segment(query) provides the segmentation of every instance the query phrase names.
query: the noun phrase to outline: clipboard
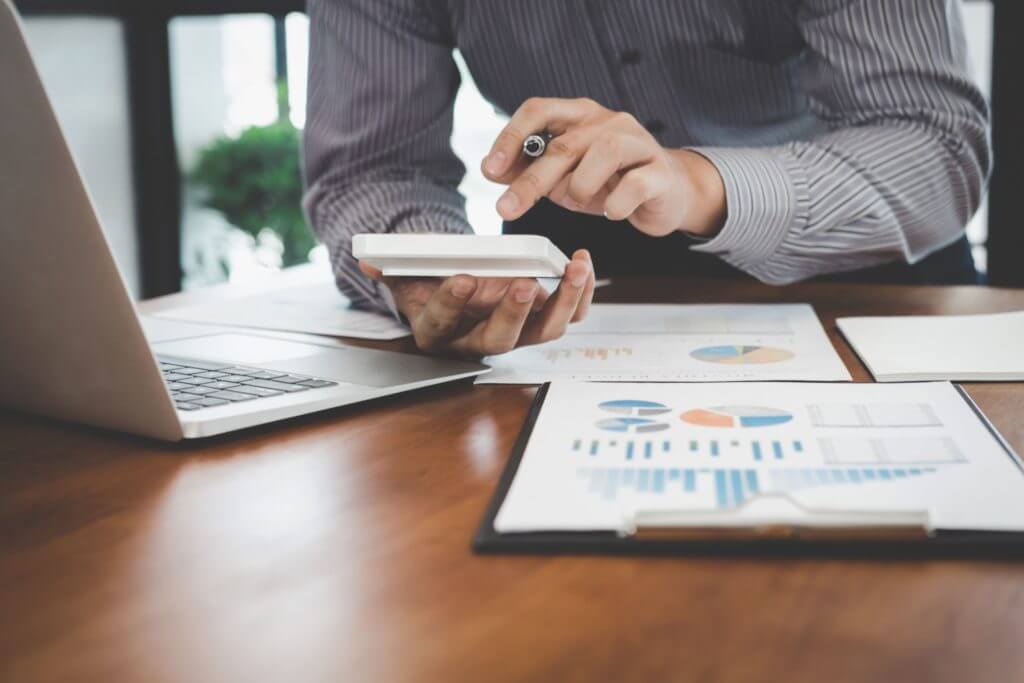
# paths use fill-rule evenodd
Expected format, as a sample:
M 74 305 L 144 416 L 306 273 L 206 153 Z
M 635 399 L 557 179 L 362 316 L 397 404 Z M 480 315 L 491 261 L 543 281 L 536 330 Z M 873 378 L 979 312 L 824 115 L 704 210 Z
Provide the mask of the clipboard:
M 698 525 L 691 518 L 676 526 L 664 513 L 642 512 L 636 515 L 631 531 L 624 534 L 614 531 L 559 531 L 500 533 L 494 529 L 495 519 L 514 480 L 550 387 L 548 382 L 539 389 L 472 542 L 472 550 L 477 554 L 590 555 L 677 555 L 867 557 L 905 558 L 926 557 L 991 557 L 1024 559 L 1024 532 L 980 530 L 947 530 L 930 528 L 926 511 L 903 513 L 894 518 L 855 517 L 860 513 L 849 511 L 845 520 L 813 525 L 773 524 L 754 526 L 730 526 L 723 517 L 702 519 Z M 953 386 L 1024 477 L 1024 465 L 1011 447 L 960 385 Z

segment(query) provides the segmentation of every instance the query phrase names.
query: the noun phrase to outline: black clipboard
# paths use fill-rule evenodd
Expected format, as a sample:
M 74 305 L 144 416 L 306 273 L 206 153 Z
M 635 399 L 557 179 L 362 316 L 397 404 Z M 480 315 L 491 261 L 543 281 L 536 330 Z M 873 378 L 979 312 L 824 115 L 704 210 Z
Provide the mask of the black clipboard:
M 675 536 L 671 532 L 646 535 L 624 536 L 612 531 L 499 533 L 494 529 L 494 521 L 515 477 L 550 387 L 548 382 L 537 393 L 505 467 L 472 542 L 473 551 L 480 554 L 523 554 L 546 555 L 566 554 L 609 555 L 690 555 L 860 557 L 913 558 L 920 557 L 991 557 L 1024 559 L 1024 532 L 935 530 L 928 534 L 888 533 L 871 530 L 850 530 L 854 533 L 818 533 L 789 529 L 784 533 L 681 533 Z M 1024 465 L 1010 446 L 960 385 L 953 386 L 1000 445 L 1024 477 Z

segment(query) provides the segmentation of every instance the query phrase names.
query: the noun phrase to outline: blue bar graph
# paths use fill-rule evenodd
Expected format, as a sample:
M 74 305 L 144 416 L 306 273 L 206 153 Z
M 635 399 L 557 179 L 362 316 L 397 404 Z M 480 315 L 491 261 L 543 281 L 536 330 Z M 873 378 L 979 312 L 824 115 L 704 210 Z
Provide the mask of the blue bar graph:
M 717 440 L 711 440 L 710 445 L 711 457 L 719 457 L 719 444 Z
M 812 468 L 771 470 L 770 474 L 773 489 L 784 491 L 800 490 L 806 488 L 845 485 L 861 485 L 879 482 L 897 481 L 922 476 L 936 472 L 936 468 L 886 468 Z
M 590 448 L 590 452 L 589 450 L 591 456 L 597 455 L 599 446 L 599 440 L 592 440 Z
M 609 470 L 605 481 L 604 496 L 607 499 L 614 499 L 618 489 L 619 469 L 616 469 Z
M 695 453 L 698 449 L 698 441 L 694 440 L 690 440 L 690 451 Z
M 714 473 L 716 497 L 717 504 L 719 508 L 725 508 L 729 507 L 729 496 L 726 481 L 726 470 L 716 470 Z
M 757 461 L 762 461 L 762 452 L 760 443 L 755 440 L 752 444 L 753 458 Z
M 798 453 L 803 452 L 803 446 L 802 441 L 796 439 L 793 443 L 793 450 Z
M 610 467 L 606 468 L 580 468 L 579 475 L 587 479 L 587 490 L 609 501 L 615 500 L 622 490 L 631 490 L 639 494 L 663 496 L 703 495 L 705 502 L 719 508 L 735 507 L 766 491 L 790 492 L 811 488 L 845 485 L 865 485 L 873 482 L 898 481 L 922 476 L 936 472 L 936 468 L 778 468 L 760 472 L 754 469 L 719 468 Z
M 776 460 L 782 460 L 784 456 L 781 443 L 777 441 L 773 441 L 772 444 L 773 453 Z
M 630 441 L 627 445 L 626 454 L 626 459 L 629 460 L 633 459 L 634 449 L 634 442 Z
M 652 442 L 649 441 L 645 443 L 644 452 L 644 459 L 651 459 L 652 455 Z
M 579 451 L 582 445 L 582 440 L 580 439 L 576 439 L 573 443 L 573 450 L 575 451 Z
M 746 499 L 744 488 L 743 473 L 739 470 L 730 470 L 730 479 L 732 491 L 732 496 L 733 504 L 738 506 L 744 503 Z
M 663 442 L 663 451 L 668 453 L 671 449 L 671 442 L 667 440 Z

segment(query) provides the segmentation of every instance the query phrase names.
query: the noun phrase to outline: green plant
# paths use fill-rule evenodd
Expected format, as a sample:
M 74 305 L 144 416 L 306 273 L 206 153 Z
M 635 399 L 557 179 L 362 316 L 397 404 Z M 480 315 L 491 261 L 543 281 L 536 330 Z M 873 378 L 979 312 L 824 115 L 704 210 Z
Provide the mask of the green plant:
M 188 179 L 200 191 L 202 204 L 222 213 L 230 223 L 255 237 L 266 227 L 278 234 L 284 246 L 283 265 L 287 266 L 305 262 L 315 242 L 301 211 L 302 188 L 299 151 L 300 133 L 286 118 L 267 126 L 249 127 L 236 138 L 220 138 L 201 151 L 197 162 Z

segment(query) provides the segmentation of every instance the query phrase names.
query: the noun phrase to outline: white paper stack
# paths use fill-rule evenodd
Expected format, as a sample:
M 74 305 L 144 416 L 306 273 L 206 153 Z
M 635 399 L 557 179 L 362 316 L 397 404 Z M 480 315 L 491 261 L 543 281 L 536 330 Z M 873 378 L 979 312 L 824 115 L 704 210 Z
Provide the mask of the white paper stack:
M 968 381 L 1024 381 L 1024 311 L 997 314 L 954 316 L 906 316 L 841 318 L 837 322 L 840 329 L 878 382 L 933 380 Z

